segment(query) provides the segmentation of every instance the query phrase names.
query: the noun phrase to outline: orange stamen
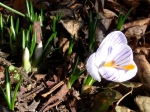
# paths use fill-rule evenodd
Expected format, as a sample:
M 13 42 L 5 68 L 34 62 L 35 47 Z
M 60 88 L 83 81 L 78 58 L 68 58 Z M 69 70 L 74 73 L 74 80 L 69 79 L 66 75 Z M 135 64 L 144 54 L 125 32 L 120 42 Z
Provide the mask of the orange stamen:
M 108 62 L 104 64 L 104 66 L 109 67 L 113 67 L 115 63 L 115 61 L 110 61 L 112 62 Z
M 123 66 L 115 65 L 115 61 L 110 61 L 112 62 L 108 62 L 104 64 L 105 67 L 109 67 L 118 68 L 126 70 L 129 70 L 134 69 L 135 66 L 133 64 L 129 64 L 125 66 Z
M 131 64 L 130 64 L 126 66 L 124 66 L 125 71 L 126 70 L 129 70 L 134 69 L 135 66 Z

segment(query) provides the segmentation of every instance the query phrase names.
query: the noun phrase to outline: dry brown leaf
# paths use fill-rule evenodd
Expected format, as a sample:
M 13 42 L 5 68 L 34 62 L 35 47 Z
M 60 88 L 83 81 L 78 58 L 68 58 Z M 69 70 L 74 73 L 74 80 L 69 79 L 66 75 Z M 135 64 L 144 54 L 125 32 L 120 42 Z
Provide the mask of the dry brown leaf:
M 82 4 L 76 3 L 69 8 L 74 11 L 74 12 L 78 10 L 78 9 L 82 7 Z
M 67 85 L 65 83 L 61 88 L 55 95 L 51 96 L 50 97 L 46 104 L 43 106 L 39 112 L 44 112 L 53 107 L 54 106 L 59 105 L 57 103 L 58 101 L 56 100 L 62 101 L 63 101 L 63 99 L 69 90 Z M 56 101 L 56 104 L 55 102 Z M 52 103 L 52 104 L 51 105 L 51 103 Z
M 78 31 L 83 27 L 84 23 L 83 21 L 69 20 L 60 20 L 60 21 L 66 30 L 73 36 L 75 35 L 75 39 L 78 39 Z
M 34 99 L 33 101 L 28 107 L 28 111 L 33 112 L 35 111 L 37 107 L 40 102 L 40 100 L 36 102 Z
M 4 73 L 5 68 L 2 66 L 0 66 L 0 79 L 4 79 L 5 76 Z
M 44 80 L 47 75 L 48 74 L 35 74 L 34 76 L 36 79 L 36 81 Z
M 96 27 L 96 32 L 95 33 L 96 37 L 96 41 L 101 43 L 104 38 L 105 37 L 103 32 L 100 26 L 100 25 Z
M 33 3 L 34 7 L 40 10 L 41 9 L 41 5 L 43 10 L 48 10 L 49 8 L 49 3 L 47 2 L 42 2 L 41 4 L 37 4 L 33 1 L 35 0 L 30 0 L 34 2 Z
M 135 49 L 134 52 L 139 54 L 143 54 L 148 57 L 149 55 L 149 51 L 150 49 L 143 47 L 139 47 Z
M 134 26 L 127 29 L 125 33 L 126 37 L 129 39 L 132 37 L 136 37 L 137 39 L 137 40 L 141 38 L 141 36 L 143 36 L 144 35 L 148 25 L 143 25 L 141 26 L 137 25 L 139 26 Z
M 145 56 L 146 55 L 139 54 L 137 55 L 136 55 L 134 59 L 135 59 L 135 63 L 137 64 L 138 68 L 138 73 L 137 73 L 142 84 L 146 86 L 149 91 L 150 89 L 150 65 Z
M 62 50 L 62 52 L 65 53 L 69 47 L 69 41 L 68 41 L 63 45 Z
M 132 7 L 132 13 L 135 14 L 136 12 L 137 7 L 140 5 L 140 0 L 123 0 L 124 3 L 131 7 Z
M 42 32 L 41 28 L 40 21 L 34 21 L 32 31 L 33 29 L 33 35 L 36 30 L 36 42 L 39 43 L 42 41 Z
M 102 10 L 105 12 L 102 12 L 104 13 L 100 12 L 100 16 L 103 18 L 112 18 L 116 16 L 117 18 L 117 15 L 113 12 L 107 9 Z
M 25 0 L 11 0 L 13 1 L 12 4 L 12 8 L 20 12 L 25 13 L 26 9 L 25 11 L 26 7 L 25 3 L 26 5 Z
M 68 104 L 71 111 L 72 112 L 77 112 L 77 100 L 78 99 L 74 98 L 68 103 L 70 104 Z
M 56 82 L 52 81 L 47 81 L 46 83 L 49 89 L 50 88 L 51 88 L 55 86 L 56 84 Z
M 116 106 L 115 108 L 116 112 L 137 112 L 135 111 L 134 111 L 124 106 Z
M 0 7 L 0 11 L 4 10 L 4 8 L 2 7 Z
M 67 8 L 66 9 L 64 8 L 65 9 L 60 9 L 53 11 L 49 12 L 54 16 L 56 16 L 56 14 L 61 14 L 62 15 L 61 19 L 75 19 L 75 15 L 73 11 L 71 9 Z
M 16 106 L 20 111 L 18 112 L 34 112 L 35 111 L 37 107 L 40 102 L 41 101 L 36 102 L 34 99 L 33 101 L 29 106 L 27 102 L 21 103 L 20 103 Z
M 134 21 L 132 22 L 127 23 L 122 26 L 121 31 L 126 29 L 130 27 L 137 26 L 142 26 L 149 23 L 150 19 L 150 17 L 143 19 Z
M 101 20 L 100 18 L 98 21 L 98 25 L 97 25 L 95 34 L 96 36 L 96 41 L 101 42 L 102 42 L 102 41 L 104 38 L 104 32 L 109 28 L 111 23 L 112 23 L 112 19 L 113 20 L 115 16 L 117 16 L 115 13 L 107 9 L 104 9 L 103 12 L 99 12 Z
M 139 108 L 141 112 L 149 112 L 150 110 L 150 105 L 149 107 L 150 103 L 150 97 L 144 96 L 139 96 L 135 98 L 135 101 Z

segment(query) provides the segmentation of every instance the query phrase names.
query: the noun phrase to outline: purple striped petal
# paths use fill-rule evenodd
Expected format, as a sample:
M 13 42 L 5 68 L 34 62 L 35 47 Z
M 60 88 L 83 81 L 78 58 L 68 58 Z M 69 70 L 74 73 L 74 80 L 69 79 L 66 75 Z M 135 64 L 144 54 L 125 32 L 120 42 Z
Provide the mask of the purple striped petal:
M 86 66 L 86 68 L 89 74 L 96 80 L 100 82 L 101 80 L 101 79 L 100 75 L 98 71 L 98 66 L 95 65 L 96 59 L 96 54 L 94 53 L 91 55 L 90 56 L 87 61 Z
M 126 81 L 132 78 L 136 75 L 138 69 L 137 66 L 133 60 L 132 63 L 135 67 L 134 69 L 127 71 L 126 72 L 124 75 L 119 77 L 116 81 L 117 81 L 120 82 L 118 81 L 122 82 Z
M 100 73 L 102 77 L 106 79 L 107 80 L 111 81 L 118 82 L 117 80 L 120 76 L 121 74 L 121 76 L 124 75 L 125 71 L 126 70 L 120 70 L 110 67 L 101 67 L 99 70 Z M 119 82 L 120 82 L 120 81 L 119 80 Z
M 115 61 L 115 65 L 121 66 L 125 66 L 129 64 L 131 64 L 131 63 L 133 59 L 133 54 L 132 50 L 128 45 L 124 44 L 121 44 L 114 46 L 112 52 L 111 53 L 108 57 L 106 61 L 106 64 L 108 62 Z
M 112 51 L 112 46 L 111 48 L 110 43 L 108 43 L 104 44 L 104 45 L 99 47 L 95 53 L 96 57 L 95 65 L 99 67 L 103 66 L 107 58 L 110 54 Z
M 136 64 L 132 61 L 132 64 L 136 67 L 133 69 L 128 71 L 116 69 L 117 68 L 107 67 L 101 67 L 99 70 L 100 73 L 102 77 L 106 79 L 107 80 L 117 82 L 123 82 L 129 80 L 135 76 L 137 72 L 137 68 Z
M 110 42 L 112 46 L 120 44 L 127 44 L 127 40 L 124 34 L 120 31 L 115 31 L 110 33 L 109 33 L 102 42 L 101 45 L 105 44 L 106 43 Z

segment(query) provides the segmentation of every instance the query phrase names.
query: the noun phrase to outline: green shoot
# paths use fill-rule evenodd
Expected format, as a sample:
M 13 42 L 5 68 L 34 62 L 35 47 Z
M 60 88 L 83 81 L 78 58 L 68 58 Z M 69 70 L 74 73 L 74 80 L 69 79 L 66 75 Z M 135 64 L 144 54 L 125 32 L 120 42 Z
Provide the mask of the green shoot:
M 89 75 L 88 74 L 84 80 L 83 85 L 93 86 L 92 85 L 97 81 L 94 79 Z
M 128 17 L 132 10 L 132 7 L 127 13 L 125 16 L 122 14 L 121 9 L 118 16 L 118 19 L 117 30 L 121 30 L 121 28 L 123 25 L 125 21 Z
M 29 51 L 30 51 L 30 58 L 31 58 L 34 52 L 34 51 L 36 44 L 36 31 L 35 31 L 32 37 L 32 38 Z
M 44 57 L 48 56 L 46 54 L 50 53 L 48 52 L 51 51 L 51 50 L 50 47 L 51 49 L 51 44 L 53 39 L 56 38 L 57 34 L 57 28 L 56 27 L 59 20 L 60 22 L 60 20 L 62 16 L 62 14 L 58 14 L 60 15 L 56 14 L 56 17 L 53 18 L 52 25 L 52 34 L 46 43 L 43 49 L 43 55 Z
M 83 82 L 82 87 L 81 94 L 84 95 L 88 93 L 88 89 L 92 87 L 91 86 L 96 82 L 96 80 L 92 78 L 88 73 L 87 75 Z
M 21 75 L 20 78 L 16 86 L 14 91 L 14 95 L 12 97 L 11 95 L 11 91 L 12 87 L 11 89 L 10 75 L 9 74 L 10 68 L 11 68 L 11 70 L 13 66 L 11 66 L 9 67 L 5 67 L 5 85 L 6 91 L 3 90 L 1 86 L 0 85 L 0 90 L 1 90 L 6 101 L 7 105 L 10 110 L 14 111 L 15 101 L 19 87 L 21 83 L 22 79 Z M 14 71 L 15 69 L 16 68 L 13 69 Z
M 41 6 L 39 18 L 39 20 L 41 24 L 42 27 L 43 25 L 44 17 L 43 6 L 42 4 Z
M 52 40 L 57 36 L 57 32 L 56 32 L 52 34 L 45 45 L 43 51 L 44 54 L 48 54 L 47 53 L 49 49 L 49 45 L 51 45 Z
M 96 44 L 96 40 L 95 33 L 98 20 L 98 13 L 95 20 L 93 20 L 92 16 L 92 12 L 90 12 L 90 17 L 88 27 L 89 25 L 89 48 L 90 52 L 93 52 L 94 49 Z
M 23 28 L 22 33 L 22 45 L 21 43 L 22 47 L 22 50 L 24 50 L 26 46 L 26 39 L 25 34 L 25 30 Z
M 12 15 L 10 18 L 10 45 L 11 53 L 13 54 L 17 53 L 17 46 L 18 42 L 17 44 L 18 41 L 17 36 L 18 38 L 19 30 L 19 17 L 17 20 L 15 26 L 14 25 L 14 21 Z
M 13 9 L 10 7 L 9 7 L 6 5 L 0 2 L 0 6 L 1 6 L 17 14 L 21 16 L 25 17 L 25 14 L 22 13 L 18 11 Z
M 95 33 L 98 20 L 98 13 L 95 20 L 95 22 L 92 18 L 92 13 L 90 12 L 89 27 L 89 51 L 91 54 L 94 50 L 96 44 L 96 40 Z M 92 86 L 95 81 L 90 75 L 86 75 L 88 76 L 84 79 L 84 81 L 82 85 L 82 93 L 86 93 L 86 89 L 85 89 L 88 85 L 88 87 Z
M 71 37 L 70 36 L 69 46 L 67 55 L 67 59 L 69 59 L 70 55 L 71 55 L 74 44 L 75 36 Z
M 75 81 L 79 78 L 81 74 L 82 74 L 87 70 L 84 69 L 80 71 L 81 70 L 77 68 L 78 62 L 79 62 L 79 58 L 78 56 L 75 62 L 71 73 L 69 79 L 68 84 L 67 84 L 69 89 L 71 89 L 72 86 Z
M 0 28 L 1 36 L 0 34 L 1 38 L 2 39 L 0 39 L 3 44 L 4 40 L 4 31 L 3 18 L 2 14 L 0 14 Z

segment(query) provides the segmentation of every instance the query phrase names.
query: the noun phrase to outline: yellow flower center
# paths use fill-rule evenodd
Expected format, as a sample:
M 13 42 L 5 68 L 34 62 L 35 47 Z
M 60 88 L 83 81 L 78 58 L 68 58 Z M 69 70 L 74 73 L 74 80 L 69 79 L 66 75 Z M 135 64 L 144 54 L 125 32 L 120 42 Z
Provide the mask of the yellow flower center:
M 112 62 L 108 62 L 104 64 L 105 67 L 109 67 L 118 68 L 126 70 L 129 70 L 134 69 L 135 66 L 133 64 L 129 64 L 125 66 L 123 66 L 115 65 L 115 61 L 110 61 Z

